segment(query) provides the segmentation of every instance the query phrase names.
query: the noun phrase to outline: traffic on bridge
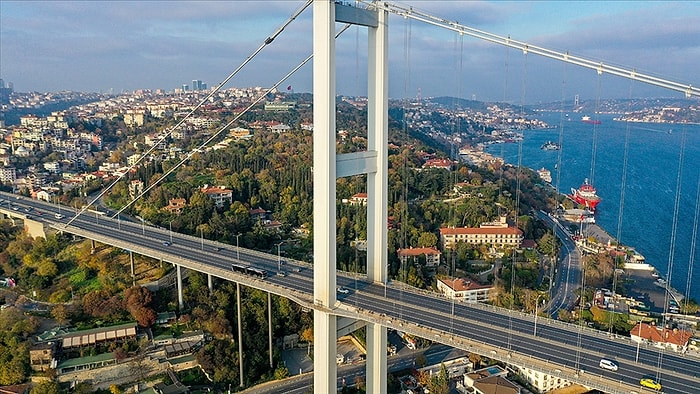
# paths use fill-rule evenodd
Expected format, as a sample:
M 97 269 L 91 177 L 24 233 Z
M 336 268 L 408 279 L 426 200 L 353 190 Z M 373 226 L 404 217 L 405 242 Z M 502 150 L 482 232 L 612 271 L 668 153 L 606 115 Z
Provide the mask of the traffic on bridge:
M 610 393 L 627 393 L 640 390 L 639 381 L 642 376 L 657 376 L 666 392 L 691 393 L 696 390 L 700 360 L 688 356 L 634 343 L 630 339 L 550 319 L 536 319 L 531 315 L 485 305 L 463 303 L 434 293 L 418 290 L 401 283 L 370 283 L 364 275 L 338 272 L 338 302 L 327 312 L 385 326 L 504 362 L 529 368 Z M 59 205 L 1 193 L 0 212 L 40 223 L 47 227 L 154 258 L 288 298 L 307 308 L 324 308 L 313 301 L 313 267 L 307 263 L 282 259 L 277 255 L 269 254 L 182 234 L 136 222 L 109 218 L 97 213 L 75 217 L 70 225 L 65 225 L 74 215 L 73 211 Z M 618 367 L 616 371 L 602 369 L 599 365 L 602 358 L 614 360 Z M 235 266 L 252 267 L 254 271 L 246 272 L 236 270 Z

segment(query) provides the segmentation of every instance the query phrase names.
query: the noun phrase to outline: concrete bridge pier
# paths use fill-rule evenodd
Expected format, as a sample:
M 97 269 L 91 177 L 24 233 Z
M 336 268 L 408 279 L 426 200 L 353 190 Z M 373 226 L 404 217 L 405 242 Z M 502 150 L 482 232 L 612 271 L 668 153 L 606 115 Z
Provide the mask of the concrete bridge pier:
M 273 366 L 273 357 L 272 344 L 273 340 L 272 323 L 271 300 L 271 293 L 269 292 L 267 293 L 268 309 L 268 322 L 269 328 L 268 326 L 269 336 L 269 357 L 270 367 L 272 370 Z
M 182 278 L 181 267 L 180 265 L 176 265 L 177 278 L 177 282 L 178 304 L 181 312 L 184 308 L 183 289 Z
M 135 286 L 135 259 L 132 251 L 129 251 L 130 264 L 132 280 L 132 286 Z
M 91 254 L 94 254 L 96 250 L 96 244 L 95 240 L 91 240 Z
M 236 283 L 237 293 L 237 311 L 238 329 L 239 361 L 239 365 L 240 383 L 240 387 L 244 387 L 243 357 L 242 334 L 241 304 L 241 290 L 240 283 L 238 282 Z
M 208 283 L 208 287 L 210 294 L 213 292 L 213 278 L 211 274 L 207 274 Z

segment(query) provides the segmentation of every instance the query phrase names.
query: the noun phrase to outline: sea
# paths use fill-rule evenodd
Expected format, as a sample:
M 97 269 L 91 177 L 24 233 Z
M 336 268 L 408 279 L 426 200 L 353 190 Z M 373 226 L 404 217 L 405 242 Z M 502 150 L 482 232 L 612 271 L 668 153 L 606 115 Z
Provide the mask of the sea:
M 623 244 L 635 248 L 679 293 L 700 302 L 700 233 L 698 213 L 700 201 L 700 125 L 692 125 L 661 123 L 638 123 L 613 120 L 616 115 L 600 114 L 596 118 L 602 122 L 596 125 L 582 122 L 580 113 L 543 112 L 536 116 L 554 127 L 550 129 L 524 130 L 522 142 L 491 144 L 484 150 L 514 165 L 519 163 L 534 170 L 545 168 L 552 172 L 552 185 L 561 193 L 571 193 L 571 188 L 578 188 L 587 178 L 602 199 L 595 213 L 596 223 Z M 561 144 L 561 150 L 544 150 L 540 147 L 549 140 Z

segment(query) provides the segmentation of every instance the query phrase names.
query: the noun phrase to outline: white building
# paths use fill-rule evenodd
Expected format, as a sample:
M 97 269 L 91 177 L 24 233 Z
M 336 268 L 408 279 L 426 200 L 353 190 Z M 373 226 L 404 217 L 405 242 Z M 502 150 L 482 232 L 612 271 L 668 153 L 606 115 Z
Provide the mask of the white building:
M 402 264 L 409 260 L 410 258 L 414 259 L 421 255 L 425 255 L 426 263 L 426 267 L 437 267 L 440 262 L 441 252 L 434 248 L 417 248 L 399 249 L 397 252 L 400 260 Z
M 437 287 L 440 292 L 446 295 L 446 297 L 473 303 L 478 302 L 488 302 L 490 294 L 493 289 L 493 285 L 482 285 L 463 278 L 456 278 L 454 279 L 437 279 Z
M 214 200 L 215 204 L 217 208 L 222 208 L 225 203 L 232 204 L 232 190 L 228 189 L 223 186 L 214 186 L 210 187 L 206 185 L 200 190 Z
M 16 168 L 14 167 L 0 167 L 0 183 L 7 184 L 12 184 L 15 182 L 16 178 Z

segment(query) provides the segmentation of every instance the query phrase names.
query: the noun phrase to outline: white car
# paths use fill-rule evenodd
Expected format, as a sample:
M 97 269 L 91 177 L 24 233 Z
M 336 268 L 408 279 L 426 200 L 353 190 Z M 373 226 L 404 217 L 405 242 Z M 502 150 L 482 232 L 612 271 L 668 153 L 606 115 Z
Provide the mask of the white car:
M 618 365 L 614 362 L 610 360 L 606 359 L 601 359 L 599 364 L 600 368 L 601 368 L 613 371 L 617 371 L 618 369 Z
M 344 294 L 348 294 L 349 292 L 349 290 L 342 287 L 338 287 L 337 290 L 338 293 Z

